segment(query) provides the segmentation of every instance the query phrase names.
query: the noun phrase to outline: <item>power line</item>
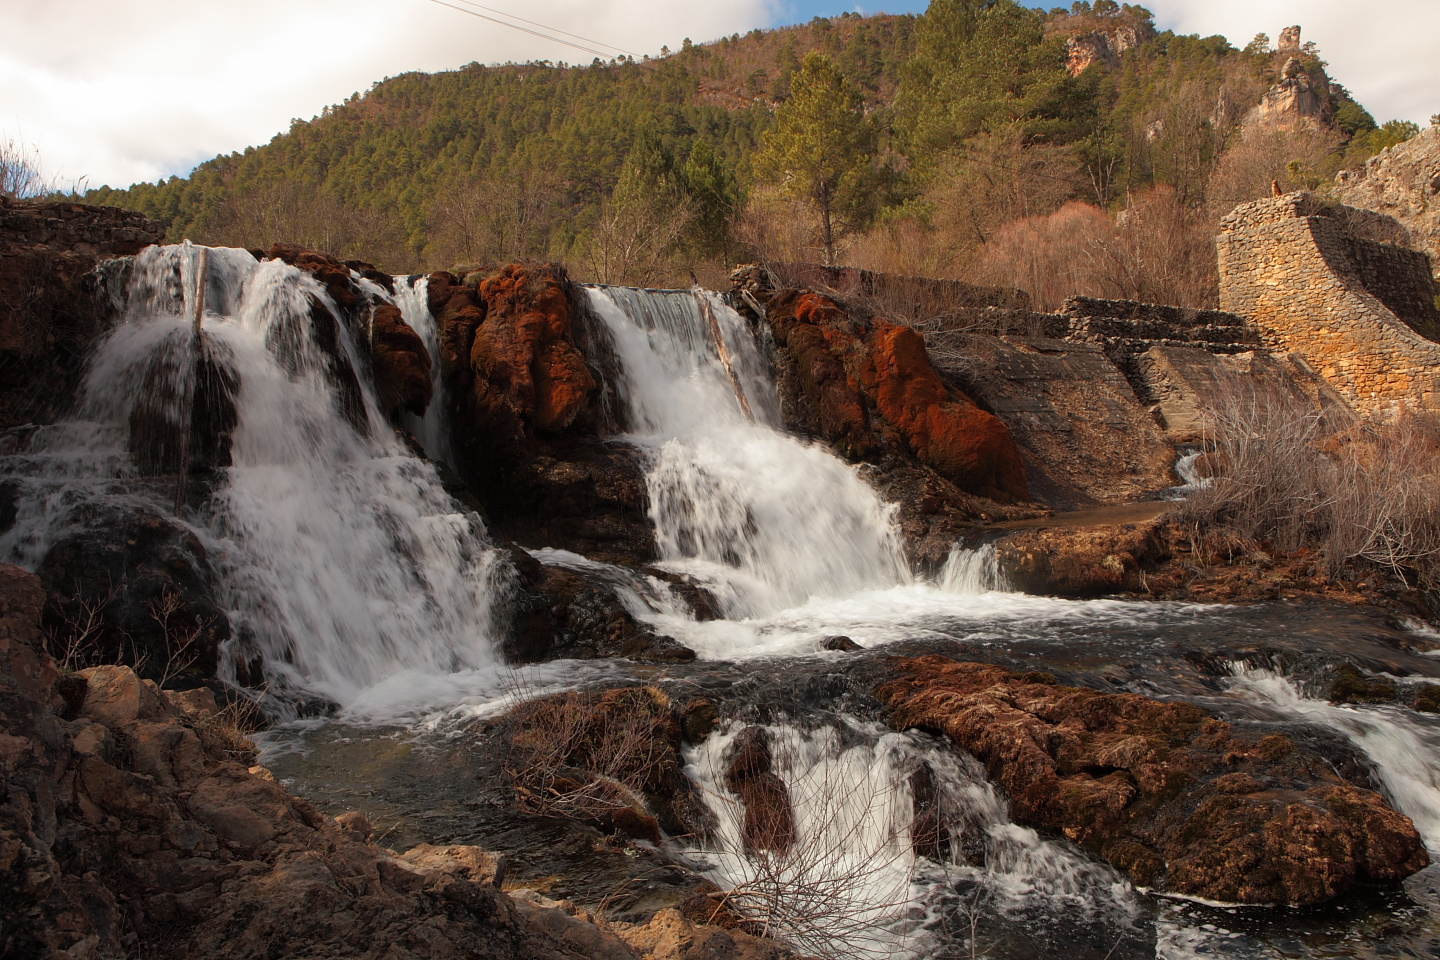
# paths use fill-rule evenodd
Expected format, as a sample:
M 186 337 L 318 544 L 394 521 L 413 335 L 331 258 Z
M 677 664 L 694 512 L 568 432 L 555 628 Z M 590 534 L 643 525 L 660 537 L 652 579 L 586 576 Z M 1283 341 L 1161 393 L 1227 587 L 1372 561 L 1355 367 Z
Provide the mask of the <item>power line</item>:
M 532 29 L 453 4 L 444 0 L 428 0 L 435 4 L 543 39 L 560 44 L 606 59 L 612 59 L 614 55 L 597 49 L 562 39 L 551 34 Z M 581 37 L 576 37 L 588 43 L 593 43 L 602 46 L 609 46 L 598 41 L 594 41 Z M 545 27 L 550 31 L 556 28 Z M 470 0 L 460 0 L 468 3 Z M 571 33 L 566 36 L 576 36 Z M 470 4 L 475 7 L 479 4 Z M 611 49 L 620 50 L 616 47 Z M 561 33 L 565 31 L 555 31 Z
M 483 10 L 565 36 L 599 46 L 606 47 L 628 56 L 635 57 L 634 53 L 623 48 L 570 33 L 553 27 L 493 8 L 467 0 L 458 0 L 468 6 Z

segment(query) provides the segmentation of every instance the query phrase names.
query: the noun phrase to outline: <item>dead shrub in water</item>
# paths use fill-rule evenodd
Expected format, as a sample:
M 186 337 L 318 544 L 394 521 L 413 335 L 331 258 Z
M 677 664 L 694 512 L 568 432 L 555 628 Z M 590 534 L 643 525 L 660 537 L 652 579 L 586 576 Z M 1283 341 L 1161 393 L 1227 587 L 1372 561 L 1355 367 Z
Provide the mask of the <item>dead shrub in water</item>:
M 505 766 L 520 807 L 530 813 L 568 817 L 643 839 L 660 840 L 658 821 L 647 811 L 646 798 L 662 800 L 672 794 L 680 776 L 677 746 L 680 734 L 665 694 L 652 687 L 632 687 L 595 692 L 569 692 L 523 703 L 510 714 L 512 756 Z
M 1391 421 L 1363 421 L 1336 426 L 1312 406 L 1298 401 L 1281 402 L 1236 391 L 1207 412 L 1210 452 L 1206 458 L 1211 481 L 1176 509 L 1176 517 L 1191 527 L 1200 542 L 1229 535 L 1291 553 L 1304 549 L 1316 550 L 1325 573 L 1334 577 L 1350 567 L 1359 571 L 1379 569 L 1430 591 L 1440 590 L 1440 421 L 1430 415 L 1406 411 Z

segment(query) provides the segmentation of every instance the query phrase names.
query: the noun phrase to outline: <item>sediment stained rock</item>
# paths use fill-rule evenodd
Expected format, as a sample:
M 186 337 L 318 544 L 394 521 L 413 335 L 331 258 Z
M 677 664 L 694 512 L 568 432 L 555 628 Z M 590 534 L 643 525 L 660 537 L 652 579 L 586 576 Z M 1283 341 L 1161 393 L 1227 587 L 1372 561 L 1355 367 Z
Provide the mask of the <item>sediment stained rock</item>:
M 805 409 L 798 418 L 852 459 L 874 459 L 885 449 L 898 447 L 961 488 L 1003 502 L 1028 499 L 1024 467 L 1005 424 L 941 381 L 930 363 L 921 337 L 911 328 L 876 317 L 865 319 L 849 314 L 833 300 L 810 290 L 790 290 L 775 294 L 766 312 L 779 344 L 793 360 L 798 397 Z
M 763 727 L 751 726 L 743 730 L 736 739 L 730 764 L 725 775 L 726 786 L 741 798 L 744 806 L 741 834 L 747 852 L 768 852 L 783 857 L 795 843 L 796 826 L 787 788 L 779 776 L 773 772 L 773 760 L 768 732 Z
M 932 656 L 894 661 L 877 692 L 897 729 L 919 728 L 946 735 L 981 761 L 1009 796 L 1012 816 L 1018 823 L 1057 832 L 1105 857 L 1138 884 L 1172 892 L 1228 902 L 1309 904 L 1323 902 L 1361 883 L 1400 880 L 1429 864 L 1428 856 L 1410 819 L 1390 808 L 1378 794 L 1343 780 L 1326 761 L 1278 733 L 1251 739 L 1195 706 L 1057 685 L 1045 674 L 1016 674 L 994 666 Z

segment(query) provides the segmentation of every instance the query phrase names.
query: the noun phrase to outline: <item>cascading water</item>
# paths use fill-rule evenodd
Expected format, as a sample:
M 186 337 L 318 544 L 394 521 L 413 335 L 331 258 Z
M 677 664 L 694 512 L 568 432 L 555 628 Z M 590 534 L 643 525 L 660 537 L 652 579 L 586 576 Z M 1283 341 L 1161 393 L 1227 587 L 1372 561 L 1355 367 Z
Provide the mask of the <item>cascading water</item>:
M 743 837 L 744 801 L 727 787 L 725 774 L 744 727 L 734 724 L 686 751 L 686 773 L 697 785 L 716 826 L 693 856 L 729 894 L 728 901 L 806 953 L 824 957 L 932 956 L 958 948 L 981 953 L 981 942 L 995 934 L 993 922 L 1030 928 L 1023 934 L 1012 928 L 1008 937 L 1026 939 L 1035 947 L 1064 942 L 1075 948 L 1096 930 L 1095 942 L 1110 947 L 1116 935 L 1128 938 L 1141 909 L 1128 883 L 1108 869 L 1009 821 L 1005 802 L 974 760 L 920 737 L 841 717 L 836 724 L 807 729 L 785 722 L 763 726 L 775 773 L 784 784 L 794 819 L 794 842 L 780 850 L 753 850 Z M 918 781 L 927 795 L 922 814 L 916 804 Z
M 836 597 L 910 581 L 891 511 L 849 467 L 820 446 L 802 443 L 778 428 L 778 402 L 765 365 L 741 316 L 710 294 L 591 288 L 591 304 L 605 326 L 622 371 L 616 390 L 625 406 L 627 438 L 649 453 L 648 490 L 664 568 L 693 576 L 713 591 L 730 619 L 768 615 L 818 597 Z M 705 296 L 732 362 L 735 386 L 724 369 L 697 296 Z M 735 393 L 742 390 L 754 419 L 748 418 Z
M 323 287 L 306 273 L 277 260 L 258 262 L 246 251 L 211 250 L 202 338 L 238 384 L 229 465 L 205 506 L 185 517 L 205 543 L 236 638 L 221 665 L 222 675 L 239 660 L 260 657 L 273 688 L 301 691 L 351 706 L 367 689 L 495 666 L 496 605 L 507 589 L 509 568 L 492 549 L 479 516 L 464 512 L 445 491 L 430 465 L 409 455 L 380 416 L 348 325 L 339 318 L 330 337 L 311 327 L 311 303 L 343 319 Z M 27 451 L 28 486 L 21 498 L 22 519 L 0 544 L 5 556 L 34 561 L 74 510 L 103 493 L 157 499 L 125 445 L 142 419 L 160 436 L 182 433 L 189 413 L 194 346 L 187 309 L 195 250 L 187 245 L 148 248 L 133 261 L 125 319 L 96 350 L 76 420 L 51 429 Z M 137 402 L 150 407 L 136 420 Z
M 420 336 L 431 358 L 430 372 L 433 389 L 431 401 L 422 418 L 407 414 L 405 420 L 407 428 L 420 442 L 429 458 L 449 462 L 453 461 L 447 413 L 448 406 L 442 369 L 439 332 L 428 305 L 428 277 L 396 277 L 394 298 L 405 322 Z
M 1361 708 L 1332 705 L 1325 700 L 1308 698 L 1295 682 L 1273 670 L 1238 663 L 1232 665 L 1231 691 L 1289 717 L 1338 733 L 1349 740 L 1371 760 L 1385 792 L 1397 810 L 1410 817 L 1432 855 L 1440 858 L 1440 724 L 1424 719 L 1413 711 L 1395 707 L 1368 706 Z

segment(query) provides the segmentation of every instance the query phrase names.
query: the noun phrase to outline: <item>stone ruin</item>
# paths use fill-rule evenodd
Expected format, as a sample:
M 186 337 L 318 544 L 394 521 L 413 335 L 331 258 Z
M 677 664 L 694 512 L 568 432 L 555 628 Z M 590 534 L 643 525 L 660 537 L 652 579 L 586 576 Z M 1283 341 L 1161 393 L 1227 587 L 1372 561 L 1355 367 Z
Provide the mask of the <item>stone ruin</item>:
M 1403 228 L 1390 216 L 1325 202 L 1308 193 L 1300 192 L 1241 205 L 1222 220 L 1218 246 L 1221 306 L 1253 325 L 1268 348 L 1297 355 L 1361 413 L 1387 415 L 1407 407 L 1440 412 L 1440 312 L 1436 308 L 1436 288 L 1428 256 L 1395 243 L 1404 236 Z

